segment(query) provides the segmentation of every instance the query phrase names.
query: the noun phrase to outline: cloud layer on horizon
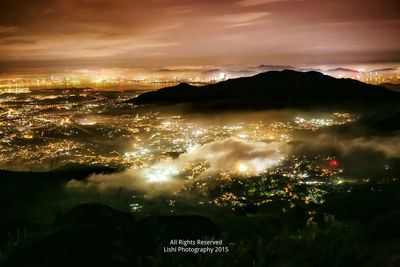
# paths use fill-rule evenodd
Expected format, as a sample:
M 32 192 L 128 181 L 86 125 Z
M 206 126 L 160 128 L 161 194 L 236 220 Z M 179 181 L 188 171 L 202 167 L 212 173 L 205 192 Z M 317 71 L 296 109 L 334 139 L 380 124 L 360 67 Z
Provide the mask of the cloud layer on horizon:
M 65 62 L 78 59 L 95 64 L 118 64 L 129 59 L 133 65 L 220 64 L 251 63 L 260 60 L 283 64 L 345 62 L 371 62 L 400 61 L 400 5 L 397 0 L 367 1 L 358 0 L 346 1 L 297 0 L 293 1 L 279 0 L 247 0 L 201 1 L 177 0 L 166 1 L 156 0 L 143 1 L 81 0 L 4 0 L 0 13 L 0 59 L 3 65 L 15 61 L 35 61 L 39 65 L 44 60 Z

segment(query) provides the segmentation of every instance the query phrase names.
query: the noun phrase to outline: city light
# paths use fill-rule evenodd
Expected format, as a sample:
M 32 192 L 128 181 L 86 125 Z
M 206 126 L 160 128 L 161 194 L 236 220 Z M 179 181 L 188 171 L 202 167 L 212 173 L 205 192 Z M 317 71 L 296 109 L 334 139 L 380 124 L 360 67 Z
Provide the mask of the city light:
M 179 174 L 179 172 L 175 167 L 162 164 L 158 164 L 158 165 L 153 166 L 145 170 L 144 169 L 145 176 L 148 182 L 153 183 L 160 183 L 169 181 L 171 178 Z

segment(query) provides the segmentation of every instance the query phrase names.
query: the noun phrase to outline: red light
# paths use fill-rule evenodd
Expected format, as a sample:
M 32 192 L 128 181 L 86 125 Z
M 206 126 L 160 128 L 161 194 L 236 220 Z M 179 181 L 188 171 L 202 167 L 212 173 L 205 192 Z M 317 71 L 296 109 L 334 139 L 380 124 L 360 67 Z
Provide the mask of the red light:
M 339 162 L 335 159 L 334 159 L 330 161 L 329 161 L 328 165 L 331 167 L 336 168 L 339 166 Z

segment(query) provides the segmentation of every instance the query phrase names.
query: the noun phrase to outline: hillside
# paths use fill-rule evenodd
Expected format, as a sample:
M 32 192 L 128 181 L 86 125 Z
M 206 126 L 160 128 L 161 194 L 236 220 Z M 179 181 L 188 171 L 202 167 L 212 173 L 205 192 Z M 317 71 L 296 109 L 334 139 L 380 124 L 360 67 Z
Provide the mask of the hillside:
M 361 108 L 375 106 L 399 106 L 400 94 L 379 86 L 372 85 L 349 79 L 338 79 L 316 72 L 298 72 L 290 70 L 283 71 L 272 71 L 259 74 L 254 76 L 229 80 L 214 84 L 198 87 L 187 84 L 181 84 L 146 93 L 128 101 L 135 104 L 172 105 L 186 103 L 192 108 L 203 110 L 208 109 L 263 109 L 286 108 Z

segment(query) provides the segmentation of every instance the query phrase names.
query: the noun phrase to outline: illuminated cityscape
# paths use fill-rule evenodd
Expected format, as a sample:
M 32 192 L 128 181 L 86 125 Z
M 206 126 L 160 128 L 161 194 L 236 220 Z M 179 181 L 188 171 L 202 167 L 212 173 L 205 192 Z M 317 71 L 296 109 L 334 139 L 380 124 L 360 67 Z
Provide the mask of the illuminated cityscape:
M 310 158 L 296 155 L 289 156 L 284 145 L 295 141 L 298 136 L 324 128 L 354 123 L 357 119 L 356 115 L 348 113 L 313 114 L 293 115 L 283 120 L 275 120 L 266 115 L 258 120 L 249 120 L 248 116 L 241 120 L 223 123 L 190 118 L 186 115 L 170 115 L 157 111 L 153 111 L 126 103 L 127 100 L 137 95 L 138 91 L 101 92 L 90 89 L 82 89 L 50 90 L 33 90 L 30 94 L 5 94 L 0 98 L 3 110 L 1 117 L 1 168 L 38 171 L 57 168 L 68 164 L 97 165 L 128 169 L 140 174 L 147 183 L 167 183 L 172 179 L 183 179 L 182 187 L 177 189 L 178 196 L 213 188 L 213 184 L 220 183 L 222 190 L 221 195 L 212 200 L 203 199 L 198 203 L 211 203 L 218 206 L 225 205 L 242 206 L 250 200 L 257 206 L 267 204 L 276 196 L 305 202 L 321 202 L 327 186 L 334 186 L 347 180 L 341 177 L 340 166 L 329 164 L 333 156 L 316 155 Z M 235 159 L 230 163 L 226 162 L 222 165 L 218 163 L 219 153 L 231 153 L 223 150 L 213 152 L 206 147 L 217 144 L 224 141 L 228 145 L 255 144 L 260 151 L 272 149 L 274 153 L 249 158 Z M 292 192 L 292 188 L 306 184 L 308 189 L 300 196 Z M 233 182 L 237 184 L 243 189 L 230 192 L 224 189 L 231 187 Z M 240 181 L 247 177 L 258 177 L 250 180 Z M 71 182 L 71 188 L 80 184 Z
M 4 168 L 22 168 L 29 169 L 54 168 L 68 163 L 95 164 L 121 167 L 147 167 L 165 157 L 186 152 L 197 145 L 202 145 L 226 138 L 234 137 L 248 141 L 289 142 L 293 133 L 297 131 L 314 131 L 318 128 L 355 122 L 356 116 L 346 113 L 334 113 L 315 118 L 294 117 L 291 121 L 253 122 L 238 122 L 234 124 L 221 125 L 217 123 L 208 125 L 201 121 L 197 122 L 182 115 L 167 115 L 153 111 L 144 111 L 131 104 L 126 104 L 125 101 L 137 95 L 137 91 L 107 93 L 113 97 L 107 97 L 105 93 L 99 92 L 89 89 L 70 89 L 68 90 L 44 90 L 34 91 L 28 95 L 3 95 L 0 100 L 3 110 L 1 117 L 1 145 L 2 156 L 0 164 Z M 112 144 L 106 140 L 113 140 Z M 122 143 L 121 148 L 117 143 Z
M 400 267 L 400 1 L 330 0 L 221 0 L 216 1 L 176 0 L 2 0 L 0 15 L 0 267 L 281 267 Z
M 67 73 L 47 75 L 43 74 L 37 75 L 2 75 L 0 78 L 0 94 L 5 93 L 20 93 L 27 92 L 31 89 L 56 88 L 68 88 L 75 87 L 79 88 L 88 87 L 104 90 L 114 90 L 135 88 L 138 89 L 152 89 L 170 86 L 180 83 L 188 83 L 201 86 L 201 85 L 220 82 L 228 79 L 251 76 L 263 72 L 263 67 L 251 68 L 245 71 L 228 69 L 224 70 L 210 70 L 199 68 L 192 70 L 172 70 L 167 72 L 156 70 L 140 70 L 136 74 L 134 70 L 96 71 L 91 71 L 83 70 L 73 73 Z M 400 69 L 391 68 L 387 69 L 368 71 L 357 71 L 349 69 L 337 68 L 339 69 L 317 70 L 325 74 L 338 78 L 349 78 L 372 84 L 400 84 Z M 298 69 L 301 71 L 306 71 L 311 69 Z

